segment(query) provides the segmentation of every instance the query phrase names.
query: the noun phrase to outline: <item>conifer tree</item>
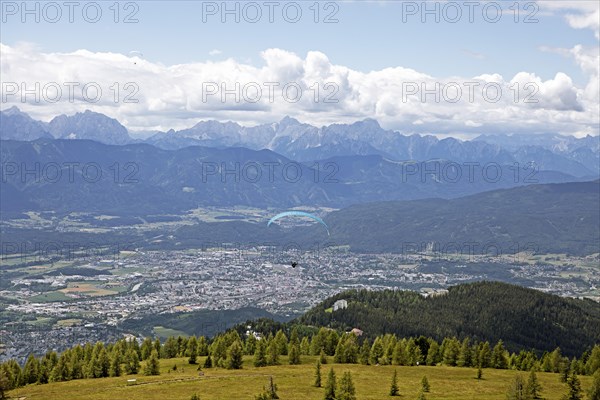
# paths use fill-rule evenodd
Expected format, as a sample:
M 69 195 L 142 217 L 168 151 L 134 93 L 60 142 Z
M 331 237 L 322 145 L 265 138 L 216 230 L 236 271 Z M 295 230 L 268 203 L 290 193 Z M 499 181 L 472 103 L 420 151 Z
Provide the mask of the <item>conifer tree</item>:
M 167 359 L 174 358 L 178 356 L 180 351 L 179 352 L 180 341 L 179 341 L 173 337 L 169 337 L 162 348 L 162 357 Z
M 319 359 L 322 365 L 323 364 L 327 364 L 327 358 L 324 349 L 321 349 L 320 353 L 319 354 Z
M 80 354 L 76 352 L 78 351 L 74 351 L 69 361 L 69 365 L 68 369 L 70 374 L 70 379 L 79 379 L 83 378 L 82 363 L 79 357 L 83 355 L 82 353 Z M 77 347 L 74 349 L 77 350 Z M 80 346 L 79 349 L 81 350 Z
M 450 366 L 456 366 L 459 350 L 459 344 L 456 338 L 450 339 L 445 339 L 443 345 L 444 348 L 443 353 L 443 364 Z
M 507 369 L 508 362 L 505 354 L 506 352 L 502 340 L 499 340 L 494 348 L 492 353 L 491 364 L 492 367 L 498 369 Z
M 300 346 L 300 353 L 303 355 L 309 355 L 310 353 L 310 343 L 307 337 L 305 335 L 302 340 Z
M 152 340 L 150 337 L 146 337 L 143 342 L 140 349 L 141 353 L 141 360 L 147 360 L 150 355 L 153 348 L 153 345 Z
M 198 348 L 198 344 L 197 340 L 195 336 L 192 336 L 188 341 L 186 351 L 187 355 L 189 356 L 188 363 L 193 365 L 197 363 Z
M 300 364 L 300 342 L 298 338 L 298 334 L 295 328 L 292 332 L 288 348 L 288 359 L 290 365 L 295 365 Z
M 356 390 L 352 380 L 351 373 L 347 371 L 343 375 L 339 382 L 337 394 L 337 400 L 356 400 Z
M 267 389 L 268 398 L 271 399 L 279 399 L 279 397 L 277 393 L 277 385 L 273 383 L 273 378 L 271 375 L 269 385 Z
M 288 353 L 288 340 L 286 336 L 282 330 L 278 330 L 275 336 L 274 341 L 276 344 L 277 354 L 280 355 L 287 355 Z
M 208 344 L 205 337 L 203 336 L 201 336 L 198 340 L 198 355 L 201 356 L 207 356 L 208 354 Z
M 317 362 L 315 368 L 315 381 L 314 386 L 319 388 L 322 386 L 321 371 L 321 365 L 320 360 L 317 360 Z
M 588 392 L 588 399 L 591 400 L 600 400 L 600 369 L 597 369 L 593 376 L 593 381 L 591 386 Z
M 365 339 L 360 349 L 359 358 L 359 363 L 363 365 L 369 365 L 370 346 L 369 341 Z
M 525 384 L 521 375 L 517 374 L 514 379 L 509 388 L 507 392 L 507 400 L 526 400 L 526 391 Z
M 154 341 L 153 346 L 153 347 L 157 352 L 157 357 L 160 358 L 162 348 L 160 339 L 158 338 Z
M 234 341 L 228 349 L 227 353 L 226 364 L 227 369 L 241 369 L 243 361 L 243 352 L 242 347 L 239 341 Z
M 23 368 L 23 384 L 29 384 L 37 382 L 38 378 L 38 374 L 40 366 L 38 361 L 32 353 L 28 357 L 26 362 Z
M 266 346 L 264 337 L 260 340 L 258 340 L 255 351 L 254 356 L 254 366 L 257 367 L 263 367 L 267 365 L 266 350 Z
M 125 371 L 126 373 L 131 375 L 133 374 L 137 374 L 139 371 L 140 366 L 139 359 L 137 352 L 132 348 L 131 348 L 126 352 Z
M 407 365 L 412 366 L 416 365 L 420 360 L 421 356 L 420 353 L 420 349 L 417 347 L 413 338 L 411 338 L 407 341 L 406 350 L 406 355 Z
M 595 345 L 591 352 L 591 353 L 587 360 L 585 364 L 585 368 L 588 374 L 590 375 L 594 375 L 596 371 L 600 369 L 600 345 Z
M 300 364 L 300 350 L 298 345 L 291 345 L 289 348 L 289 364 L 291 365 L 295 365 Z
M 148 359 L 144 368 L 144 375 L 150 376 L 151 375 L 160 375 L 160 362 L 158 356 L 158 351 L 155 349 L 153 349 Z
M 270 365 L 278 365 L 279 363 L 279 354 L 280 356 L 279 350 L 281 347 L 281 345 L 277 340 L 273 339 L 274 340 L 271 340 L 267 347 L 267 364 Z
M 486 368 L 490 367 L 491 353 L 490 344 L 486 340 L 481 346 L 478 356 L 478 365 L 482 368 Z
M 10 381 L 8 376 L 4 369 L 0 367 L 0 400 L 5 400 L 6 398 L 6 392 L 11 389 L 10 385 Z
M 65 352 L 59 359 L 58 363 L 54 367 L 51 372 L 49 376 L 49 382 L 59 382 L 68 380 L 70 377 L 67 358 Z
M 121 376 L 122 372 L 121 363 L 121 356 L 119 352 L 117 351 L 113 351 L 113 354 L 110 363 L 109 376 L 113 377 L 117 377 Z
M 253 355 L 256 349 L 257 340 L 254 334 L 250 333 L 247 338 L 244 345 L 244 353 L 248 355 Z
M 471 350 L 468 338 L 465 338 L 462 343 L 461 347 L 459 351 L 457 362 L 457 366 L 460 367 L 467 367 L 471 366 Z
M 255 400 L 268 400 L 279 399 L 279 397 L 277 393 L 277 385 L 273 383 L 273 378 L 271 375 L 269 386 L 263 388 L 263 392 L 255 397 Z
M 393 375 L 391 384 L 390 389 L 390 396 L 398 396 L 400 395 L 397 381 L 397 370 L 394 370 L 394 374 Z
M 100 375 L 95 377 L 107 377 L 109 376 L 110 368 L 110 360 L 107 353 L 106 349 L 103 347 L 100 352 L 98 358 L 98 362 L 100 370 Z
M 331 368 L 328 374 L 327 383 L 326 381 L 324 400 L 336 400 L 336 387 L 337 385 L 335 373 L 333 369 L 334 368 Z
M 370 357 L 370 363 L 374 365 L 379 363 L 380 362 L 380 358 L 383 356 L 384 352 L 382 341 L 380 337 L 377 337 L 374 342 L 371 348 Z
M 534 370 L 532 369 L 529 375 L 526 387 L 526 396 L 527 394 L 526 400 L 538 400 L 542 399 L 541 395 L 542 387 L 540 383 Z
M 426 360 L 426 364 L 430 366 L 435 366 L 438 361 L 439 346 L 437 342 L 433 341 L 430 345 L 428 351 Z
M 346 361 L 344 351 L 344 340 L 345 339 L 341 338 L 338 343 L 335 350 L 334 357 L 334 363 L 345 363 Z
M 567 385 L 568 389 L 567 393 L 563 397 L 564 400 L 583 400 L 583 396 L 580 382 L 578 377 L 575 371 L 572 371 L 567 380 Z
M 426 376 L 423 376 L 422 381 L 422 391 L 425 392 L 429 392 L 430 390 L 430 385 Z

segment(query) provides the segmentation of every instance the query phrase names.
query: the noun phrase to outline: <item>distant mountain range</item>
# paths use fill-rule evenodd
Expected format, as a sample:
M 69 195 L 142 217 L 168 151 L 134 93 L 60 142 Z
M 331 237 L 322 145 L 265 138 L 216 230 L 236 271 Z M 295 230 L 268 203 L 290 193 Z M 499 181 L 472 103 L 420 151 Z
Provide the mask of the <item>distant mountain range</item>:
M 119 145 L 129 143 L 133 141 L 129 135 L 127 129 L 116 120 L 99 113 L 92 112 L 88 110 L 71 116 L 61 115 L 54 118 L 48 123 L 34 120 L 27 114 L 21 111 L 14 106 L 6 110 L 0 112 L 0 140 L 22 140 L 29 141 L 39 139 L 85 139 L 94 140 L 102 143 Z
M 280 122 L 249 127 L 245 127 L 233 122 L 202 121 L 190 128 L 177 131 L 159 132 L 147 138 L 144 142 L 166 150 L 174 150 L 192 146 L 217 147 L 243 147 L 253 150 L 270 150 L 292 160 L 306 162 L 336 157 L 378 155 L 386 159 L 397 161 L 426 161 L 436 159 L 458 162 L 493 162 L 505 165 L 516 163 L 524 166 L 533 161 L 541 170 L 556 171 L 576 177 L 597 177 L 600 169 L 600 139 L 597 135 L 578 138 L 549 133 L 544 135 L 481 135 L 474 140 L 464 141 L 453 138 L 439 139 L 432 135 L 404 135 L 398 132 L 384 129 L 374 120 L 368 119 L 350 124 L 336 124 L 318 127 L 303 123 L 286 116 Z M 117 121 L 102 114 L 88 111 L 70 116 L 62 115 L 56 117 L 48 123 L 36 121 L 15 107 L 0 112 L 0 139 L 22 140 L 29 141 L 42 138 L 71 139 L 88 139 L 106 144 L 117 145 L 142 141 L 132 139 L 126 128 Z
M 105 212 L 111 214 L 133 214 L 137 215 L 179 213 L 202 206 L 236 206 L 284 208 L 306 206 L 340 208 L 355 204 L 388 200 L 412 200 L 432 198 L 454 198 L 501 188 L 507 188 L 535 183 L 569 182 L 583 179 L 559 172 L 516 169 L 511 164 L 486 170 L 481 166 L 473 167 L 443 160 L 418 163 L 392 161 L 380 155 L 335 157 L 317 162 L 298 163 L 270 150 L 252 150 L 245 148 L 214 148 L 195 146 L 174 150 L 164 150 L 148 144 L 108 145 L 89 140 L 41 139 L 29 142 L 5 140 L 0 148 L 2 213 L 53 210 L 59 212 Z

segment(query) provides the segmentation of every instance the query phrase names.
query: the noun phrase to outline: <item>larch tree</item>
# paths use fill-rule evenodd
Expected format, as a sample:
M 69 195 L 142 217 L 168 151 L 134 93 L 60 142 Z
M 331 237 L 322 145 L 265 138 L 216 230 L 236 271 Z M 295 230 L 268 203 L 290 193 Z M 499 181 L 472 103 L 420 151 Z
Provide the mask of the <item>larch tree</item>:
M 320 360 L 317 360 L 317 362 L 315 368 L 315 379 L 314 386 L 320 388 L 322 385 L 321 369 L 321 365 Z
M 392 380 L 390 388 L 390 396 L 399 396 L 400 394 L 397 379 L 397 370 L 394 370 L 394 373 L 392 377 Z
M 588 399 L 591 400 L 600 400 L 600 369 L 597 369 L 593 376 L 593 381 L 591 386 L 588 392 Z
M 150 376 L 151 375 L 160 375 L 160 362 L 158 356 L 158 351 L 155 349 L 153 349 L 148 359 L 144 368 L 144 375 Z
M 195 336 L 192 336 L 188 341 L 186 351 L 187 355 L 189 356 L 188 363 L 193 365 L 197 363 L 198 349 L 198 344 L 197 340 Z
M 507 392 L 507 400 L 526 400 L 526 391 L 525 384 L 523 378 L 520 374 L 516 374 Z
M 422 391 L 425 392 L 429 392 L 430 390 L 430 385 L 428 380 L 426 376 L 423 376 L 421 383 L 422 385 Z
M 254 356 L 254 362 L 253 362 L 255 367 L 263 367 L 267 365 L 266 350 L 266 346 L 265 339 L 263 338 L 259 340 L 258 339 L 256 346 Z
M 230 346 L 227 351 L 226 361 L 226 365 L 227 369 L 241 369 L 243 361 L 243 351 L 241 343 L 239 341 L 235 341 Z
M 336 400 L 356 400 L 356 390 L 352 380 L 351 373 L 347 371 L 343 375 L 339 382 Z
M 334 368 L 331 368 L 328 374 L 328 376 L 325 388 L 324 400 L 336 400 L 336 389 L 337 383 L 335 373 L 333 369 Z
M 535 370 L 531 370 L 527 381 L 526 390 L 527 400 L 538 400 L 542 399 L 541 393 L 542 387 L 536 375 Z
M 567 380 L 567 386 L 568 388 L 567 393 L 563 396 L 563 400 L 583 400 L 583 395 L 580 381 L 575 371 L 572 371 Z

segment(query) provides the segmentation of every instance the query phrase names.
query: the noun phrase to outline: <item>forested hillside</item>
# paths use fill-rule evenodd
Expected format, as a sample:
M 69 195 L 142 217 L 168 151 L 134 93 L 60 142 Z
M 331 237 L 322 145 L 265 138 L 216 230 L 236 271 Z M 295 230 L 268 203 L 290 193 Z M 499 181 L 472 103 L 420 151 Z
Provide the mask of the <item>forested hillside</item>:
M 525 248 L 540 253 L 565 253 L 586 255 L 600 252 L 600 205 L 599 200 L 600 180 L 586 182 L 576 182 L 560 184 L 538 184 L 504 190 L 496 190 L 450 200 L 440 199 L 428 199 L 416 201 L 400 201 L 359 204 L 328 214 L 325 219 L 331 228 L 331 234 L 337 243 L 348 244 L 354 252 L 397 252 L 408 243 L 434 243 L 434 248 L 444 252 L 450 245 L 465 249 L 467 243 L 471 244 L 474 253 L 481 253 L 485 246 L 493 244 L 495 252 L 506 253 Z
M 341 293 L 324 301 L 301 317 L 295 323 L 344 329 L 361 328 L 369 338 L 390 332 L 401 337 L 425 335 L 441 340 L 445 337 L 469 338 L 494 342 L 502 339 L 509 350 L 515 351 L 532 348 L 541 351 L 550 351 L 559 346 L 565 354 L 572 356 L 579 354 L 600 341 L 600 304 L 589 300 L 577 300 L 547 294 L 534 290 L 497 282 L 480 282 L 451 287 L 448 294 L 425 298 L 413 291 L 382 291 L 354 290 Z M 332 312 L 328 309 L 339 299 L 348 300 L 348 308 Z

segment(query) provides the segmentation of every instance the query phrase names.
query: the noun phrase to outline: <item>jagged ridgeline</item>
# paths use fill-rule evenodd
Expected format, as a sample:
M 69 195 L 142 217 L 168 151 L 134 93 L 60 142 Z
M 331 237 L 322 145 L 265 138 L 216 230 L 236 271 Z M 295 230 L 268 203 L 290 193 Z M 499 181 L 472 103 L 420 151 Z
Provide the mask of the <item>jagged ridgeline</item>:
M 322 326 L 345 330 L 360 328 L 368 338 L 392 332 L 400 337 L 418 336 L 422 335 L 440 340 L 446 337 L 469 338 L 493 343 L 502 339 L 509 350 L 532 349 L 540 351 L 551 351 L 559 346 L 565 355 L 578 356 L 600 341 L 600 304 L 592 301 L 564 298 L 517 286 L 494 282 L 481 282 L 451 287 L 446 295 L 424 297 L 412 291 L 382 291 L 354 290 L 341 293 L 324 301 L 293 322 L 305 325 Z M 331 312 L 334 302 L 343 299 L 347 301 L 347 308 Z

